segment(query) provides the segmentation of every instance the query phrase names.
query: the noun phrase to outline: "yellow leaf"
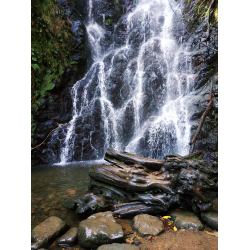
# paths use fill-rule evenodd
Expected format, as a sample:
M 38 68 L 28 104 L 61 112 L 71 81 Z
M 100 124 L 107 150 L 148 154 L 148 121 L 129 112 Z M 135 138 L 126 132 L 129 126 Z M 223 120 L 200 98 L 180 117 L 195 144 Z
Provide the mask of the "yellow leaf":
M 177 231 L 177 228 L 175 226 L 173 227 L 174 231 Z
M 129 177 L 126 177 L 126 179 L 129 179 Z
M 162 247 L 160 244 L 159 247 Z
M 171 216 L 164 216 L 161 218 L 166 219 L 171 218 Z

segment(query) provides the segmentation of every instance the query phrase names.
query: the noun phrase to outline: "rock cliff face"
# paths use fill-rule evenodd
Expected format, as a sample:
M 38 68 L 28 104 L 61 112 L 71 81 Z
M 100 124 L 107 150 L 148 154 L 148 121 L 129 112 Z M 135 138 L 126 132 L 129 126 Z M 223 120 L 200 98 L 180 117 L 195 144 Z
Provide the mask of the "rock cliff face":
M 74 39 L 74 50 L 70 60 L 79 62 L 78 63 L 76 68 L 67 68 L 64 73 L 60 82 L 54 82 L 55 86 L 53 90 L 50 91 L 50 97 L 42 100 L 42 105 L 36 113 L 34 118 L 35 124 L 35 131 L 33 139 L 33 146 L 40 144 L 52 130 L 56 128 L 58 123 L 61 124 L 70 121 L 72 116 L 72 101 L 70 91 L 75 82 L 83 77 L 91 63 L 91 52 L 85 25 L 84 24 L 87 14 L 87 2 L 83 0 L 59 0 L 59 6 L 61 11 L 64 11 L 65 19 L 69 18 L 72 24 L 71 28 Z M 32 152 L 32 165 L 37 164 L 45 164 L 49 162 L 46 159 L 48 145 L 45 144 L 33 151 Z
M 160 10 L 165 8 L 160 6 L 160 1 L 156 0 L 148 13 L 145 6 L 139 10 L 137 1 L 128 0 L 110 1 L 87 0 L 73 1 L 60 1 L 60 7 L 71 17 L 72 28 L 75 38 L 75 54 L 71 57 L 80 63 L 76 72 L 67 71 L 63 76 L 62 81 L 51 91 L 52 101 L 44 99 L 44 106 L 37 113 L 35 117 L 36 125 L 34 146 L 42 142 L 51 130 L 57 127 L 57 123 L 61 124 L 70 122 L 74 125 L 60 127 L 53 136 L 33 152 L 32 156 L 33 164 L 58 162 L 62 161 L 62 152 L 66 152 L 64 159 L 68 161 L 75 161 L 102 158 L 107 147 L 111 146 L 120 150 L 132 151 L 145 157 L 161 159 L 166 153 L 177 153 L 186 152 L 188 145 L 196 131 L 200 118 L 207 107 L 209 102 L 208 95 L 213 94 L 213 106 L 206 118 L 195 146 L 195 150 L 203 150 L 208 161 L 218 161 L 218 53 L 196 42 L 201 41 L 218 50 L 218 26 L 216 22 L 191 23 L 193 17 L 192 6 L 193 2 L 183 1 L 170 1 L 177 14 L 183 16 L 182 22 L 177 22 L 173 13 L 169 11 L 167 15 L 161 15 Z M 175 104 L 177 122 L 165 122 L 170 113 L 166 114 L 166 119 L 161 121 L 157 125 L 156 121 L 161 115 L 162 110 L 167 104 L 166 100 L 177 100 Z M 163 38 L 157 39 L 162 32 L 175 41 L 171 45 L 176 54 L 162 49 Z M 166 26 L 168 15 L 173 21 L 170 27 Z M 189 97 L 177 104 L 181 95 Z M 185 32 L 184 27 L 193 35 L 191 37 Z M 174 66 L 168 64 L 172 59 Z M 97 59 L 102 55 L 101 63 Z M 100 80 L 101 76 L 104 80 L 102 85 Z M 184 53 L 179 49 L 185 47 Z M 182 105 L 180 112 L 177 107 Z M 89 25 L 91 18 L 93 26 Z M 69 129 L 73 131 L 70 135 Z

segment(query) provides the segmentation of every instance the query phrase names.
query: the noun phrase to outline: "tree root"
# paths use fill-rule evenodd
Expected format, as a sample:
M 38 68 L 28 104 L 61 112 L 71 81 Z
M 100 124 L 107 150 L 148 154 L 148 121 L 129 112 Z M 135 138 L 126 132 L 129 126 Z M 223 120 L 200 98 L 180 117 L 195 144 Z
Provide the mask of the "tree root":
M 61 126 L 65 125 L 69 125 L 71 123 L 67 123 L 63 124 L 58 124 L 58 127 L 52 130 L 45 139 L 42 143 L 31 149 L 32 150 L 40 146 L 46 141 L 50 134 L 56 130 Z

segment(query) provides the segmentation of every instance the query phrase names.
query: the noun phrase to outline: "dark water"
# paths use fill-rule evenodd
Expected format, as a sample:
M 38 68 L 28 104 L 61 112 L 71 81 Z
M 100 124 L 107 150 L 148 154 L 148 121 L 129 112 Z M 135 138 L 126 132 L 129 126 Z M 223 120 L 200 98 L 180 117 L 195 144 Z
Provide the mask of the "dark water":
M 67 223 L 69 227 L 77 226 L 79 221 L 74 211 L 70 211 L 62 206 L 62 201 L 66 199 L 80 197 L 86 195 L 90 179 L 88 172 L 91 165 L 98 164 L 104 164 L 104 161 L 93 161 L 91 162 L 83 162 L 73 163 L 66 165 L 56 165 L 36 166 L 32 168 L 31 173 L 31 229 L 49 217 L 53 215 L 57 216 Z

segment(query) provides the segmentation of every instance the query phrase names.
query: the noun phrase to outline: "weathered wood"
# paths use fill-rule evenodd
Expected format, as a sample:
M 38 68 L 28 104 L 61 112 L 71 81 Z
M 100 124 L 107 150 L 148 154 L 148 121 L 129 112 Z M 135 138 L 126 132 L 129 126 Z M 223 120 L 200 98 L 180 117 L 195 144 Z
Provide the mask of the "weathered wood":
M 93 165 L 90 169 L 89 174 L 91 178 L 91 183 L 89 186 L 90 191 L 105 200 L 105 204 L 98 206 L 98 210 L 113 210 L 116 216 L 129 217 L 142 213 L 148 213 L 153 214 L 161 213 L 175 206 L 185 207 L 185 209 L 193 209 L 197 214 L 203 211 L 208 211 L 211 207 L 211 203 L 218 194 L 218 172 L 213 169 L 213 166 L 207 167 L 204 160 L 202 160 L 203 154 L 201 151 L 185 156 L 181 156 L 176 154 L 167 154 L 162 161 L 147 159 L 133 154 L 125 153 L 120 153 L 112 149 L 109 149 L 104 159 L 112 164 L 112 166 L 102 165 Z M 91 209 L 96 212 L 95 206 L 96 198 L 91 200 L 92 197 L 87 196 L 80 200 L 75 201 L 78 207 L 77 211 L 79 214 L 86 213 Z M 152 168 L 151 162 L 157 166 L 157 172 L 145 171 L 145 165 Z
M 147 205 L 142 202 L 137 202 L 139 203 L 126 203 L 115 205 L 110 210 L 114 212 L 114 216 L 121 218 L 130 217 L 135 217 L 133 216 L 140 214 L 138 213 L 144 214 L 142 213 L 149 214 L 153 214 L 151 215 L 158 214 L 164 211 L 162 207 L 163 206 L 155 205 Z
M 130 172 L 130 173 L 138 175 L 143 175 L 145 176 L 150 175 L 148 173 L 143 170 L 145 169 L 138 168 L 138 165 L 136 164 L 132 166 L 129 166 L 117 160 L 113 159 L 108 159 L 107 161 L 118 167 L 122 169 L 126 172 Z
M 115 159 L 120 161 L 126 164 L 131 165 L 138 164 L 154 170 L 158 170 L 161 168 L 162 164 L 165 161 L 161 160 L 151 159 L 141 157 L 137 155 L 126 152 L 120 152 L 115 150 L 109 147 L 105 155 L 104 160 L 111 162 L 110 161 L 110 160 Z
M 131 169 L 131 171 L 121 169 L 115 166 L 93 165 L 90 169 L 89 174 L 93 179 L 101 181 L 119 187 L 123 187 L 129 191 L 136 192 L 143 192 L 148 191 L 154 189 L 159 189 L 166 193 L 174 194 L 172 187 L 174 181 L 174 177 L 172 180 L 161 180 L 161 178 L 145 172 L 148 175 L 142 175 Z

